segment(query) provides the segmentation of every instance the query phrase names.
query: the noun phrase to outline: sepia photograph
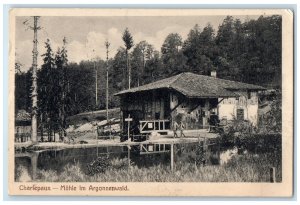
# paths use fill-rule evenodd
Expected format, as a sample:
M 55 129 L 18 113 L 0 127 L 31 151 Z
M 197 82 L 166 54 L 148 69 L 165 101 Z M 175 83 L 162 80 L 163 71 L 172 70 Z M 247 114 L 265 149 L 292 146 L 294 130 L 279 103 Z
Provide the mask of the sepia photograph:
M 293 33 L 293 14 L 287 10 L 184 10 L 94 9 L 12 9 L 10 13 L 10 81 L 9 176 L 10 194 L 27 195 L 141 195 L 166 196 L 172 195 L 265 196 L 292 196 L 293 124 Z M 232 184 L 232 191 L 226 190 Z

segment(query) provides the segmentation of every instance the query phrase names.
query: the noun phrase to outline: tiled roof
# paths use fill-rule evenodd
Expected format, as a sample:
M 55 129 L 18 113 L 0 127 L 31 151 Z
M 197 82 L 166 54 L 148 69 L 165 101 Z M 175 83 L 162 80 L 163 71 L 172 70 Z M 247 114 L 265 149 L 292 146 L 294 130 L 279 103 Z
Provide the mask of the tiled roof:
M 31 117 L 30 113 L 29 113 L 24 110 L 19 110 L 17 113 L 16 117 L 15 118 L 16 121 L 31 121 Z
M 177 91 L 188 97 L 194 98 L 223 97 L 232 97 L 239 96 L 233 91 L 244 90 L 265 90 L 265 88 L 256 85 L 227 80 L 222 79 L 209 76 L 200 75 L 192 73 L 187 72 L 171 77 L 141 86 L 119 92 L 114 95 L 121 95 L 130 93 L 134 93 L 152 90 L 159 89 L 172 89 Z

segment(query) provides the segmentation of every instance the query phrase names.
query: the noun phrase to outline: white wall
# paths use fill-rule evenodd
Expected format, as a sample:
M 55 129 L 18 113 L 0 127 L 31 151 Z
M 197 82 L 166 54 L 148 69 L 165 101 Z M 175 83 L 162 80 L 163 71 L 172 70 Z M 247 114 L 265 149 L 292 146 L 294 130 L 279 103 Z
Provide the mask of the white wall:
M 240 95 L 239 99 L 233 98 L 224 99 L 218 106 L 219 117 L 220 119 L 225 118 L 228 120 L 232 120 L 232 119 L 237 117 L 237 109 L 244 109 L 244 118 L 245 120 L 249 120 L 252 124 L 256 126 L 258 122 L 258 100 L 257 93 L 255 92 L 251 92 L 250 99 L 248 99 L 248 95 L 247 92 L 237 92 L 238 95 Z M 219 101 L 223 99 L 221 98 L 220 97 Z
M 250 99 L 248 99 L 248 93 L 246 92 L 235 92 L 240 96 L 238 99 L 234 98 L 230 98 L 224 99 L 220 104 L 219 102 L 217 110 L 213 109 L 209 111 L 209 105 L 208 101 L 206 102 L 204 108 L 203 106 L 202 110 L 205 111 L 205 116 L 208 117 L 212 111 L 218 113 L 220 119 L 225 118 L 228 120 L 232 120 L 237 117 L 237 109 L 243 109 L 244 111 L 244 118 L 245 120 L 249 120 L 254 126 L 256 126 L 258 122 L 258 101 L 257 92 L 251 92 L 250 97 Z M 173 113 L 187 113 L 187 111 L 191 109 L 190 108 L 196 106 L 188 103 L 189 102 L 185 102 L 183 103 L 177 107 L 175 112 Z M 178 103 L 178 98 L 176 95 L 172 94 L 170 96 L 170 108 L 173 109 Z M 195 109 L 194 109 L 192 113 L 190 113 L 191 117 L 195 117 L 197 119 L 196 115 L 200 112 L 201 108 L 201 106 L 199 106 Z M 222 98 L 219 98 L 218 101 L 222 101 Z
M 172 110 L 178 103 L 178 99 L 177 95 L 170 93 L 170 109 Z

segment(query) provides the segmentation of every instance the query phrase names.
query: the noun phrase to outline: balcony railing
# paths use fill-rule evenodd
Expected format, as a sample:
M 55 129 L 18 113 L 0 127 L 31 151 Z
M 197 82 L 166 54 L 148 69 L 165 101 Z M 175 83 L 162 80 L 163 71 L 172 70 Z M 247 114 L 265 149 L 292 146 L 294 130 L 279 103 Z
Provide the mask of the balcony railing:
M 166 132 L 170 130 L 171 128 L 170 121 L 168 120 L 142 120 L 144 121 L 140 121 L 140 133 L 150 133 L 154 131 L 161 132 Z

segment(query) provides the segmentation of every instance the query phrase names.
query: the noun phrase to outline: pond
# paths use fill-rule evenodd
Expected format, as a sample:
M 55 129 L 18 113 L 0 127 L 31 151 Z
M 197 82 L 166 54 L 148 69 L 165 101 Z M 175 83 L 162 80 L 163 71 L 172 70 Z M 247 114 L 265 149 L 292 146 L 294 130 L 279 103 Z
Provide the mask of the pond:
M 97 174 L 97 172 L 104 172 L 106 168 L 110 168 L 114 166 L 115 169 L 121 169 L 129 164 L 139 169 L 145 169 L 158 166 L 162 167 L 167 170 L 171 170 L 171 155 L 170 153 L 172 145 L 166 144 L 164 147 L 154 148 L 147 147 L 131 146 L 129 151 L 128 146 L 117 146 L 73 149 L 49 150 L 34 152 L 18 152 L 15 156 L 15 181 L 43 181 L 43 177 L 41 177 L 39 173 L 45 171 L 49 171 L 58 175 L 64 172 L 66 166 L 77 166 L 84 174 L 89 175 Z M 174 144 L 173 150 L 174 154 L 173 158 L 175 166 L 183 163 L 189 163 L 198 166 L 204 165 L 219 166 L 220 162 L 220 149 L 218 145 L 211 145 L 204 148 L 198 143 L 189 143 L 185 144 Z M 99 162 L 96 168 L 96 170 L 92 167 Z

